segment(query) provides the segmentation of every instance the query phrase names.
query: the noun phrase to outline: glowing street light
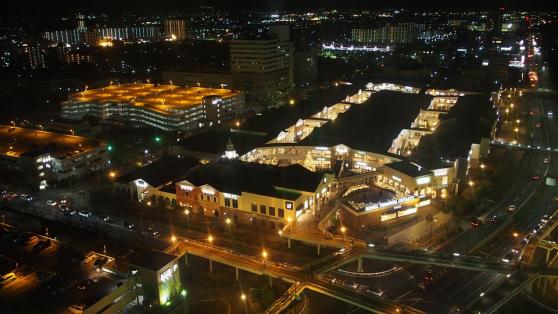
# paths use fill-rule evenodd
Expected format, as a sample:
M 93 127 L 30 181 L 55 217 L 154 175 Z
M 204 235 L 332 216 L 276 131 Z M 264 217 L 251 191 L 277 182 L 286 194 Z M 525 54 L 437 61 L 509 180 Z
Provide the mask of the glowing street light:
M 246 296 L 243 292 L 241 295 L 241 300 L 244 301 L 246 300 Z
M 208 241 L 211 245 L 212 244 L 214 239 L 212 235 L 209 235 L 208 237 Z
M 473 181 L 469 181 L 468 183 L 470 187 L 471 185 L 471 187 L 474 186 L 474 182 Z
M 115 178 L 116 176 L 116 172 L 114 171 L 110 171 L 109 174 L 110 179 L 111 178 Z
M 340 229 L 341 233 L 342 231 L 343 237 L 344 238 L 345 238 L 345 234 L 347 230 L 348 229 L 344 226 L 343 225 Z
M 177 239 L 175 235 L 172 235 L 170 239 L 172 243 L 175 243 Z
M 266 262 L 268 254 L 266 250 L 265 249 L 262 251 L 262 255 L 264 263 L 264 269 L 266 266 Z
M 190 213 L 189 209 L 185 209 L 184 212 L 184 214 L 188 216 Z
M 292 219 L 291 217 L 287 217 L 288 227 L 288 231 L 290 234 L 291 223 Z
M 231 223 L 232 222 L 230 218 L 226 218 L 226 220 L 225 221 L 227 225 L 230 225 Z
M 486 164 L 482 164 L 481 163 L 480 168 L 484 170 L 486 166 L 484 165 Z
M 511 235 L 513 235 L 513 237 L 517 238 L 519 235 L 517 232 L 515 232 Z

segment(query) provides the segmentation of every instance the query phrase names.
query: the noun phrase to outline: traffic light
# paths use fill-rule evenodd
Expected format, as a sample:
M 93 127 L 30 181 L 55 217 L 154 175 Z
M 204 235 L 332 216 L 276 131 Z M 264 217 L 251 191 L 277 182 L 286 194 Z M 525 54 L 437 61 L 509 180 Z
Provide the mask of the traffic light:
M 155 142 L 159 143 L 160 141 L 161 143 L 161 137 L 160 136 L 156 136 L 155 138 Z
M 112 144 L 108 144 L 110 145 L 107 145 L 107 148 L 109 152 L 113 150 L 113 148 Z

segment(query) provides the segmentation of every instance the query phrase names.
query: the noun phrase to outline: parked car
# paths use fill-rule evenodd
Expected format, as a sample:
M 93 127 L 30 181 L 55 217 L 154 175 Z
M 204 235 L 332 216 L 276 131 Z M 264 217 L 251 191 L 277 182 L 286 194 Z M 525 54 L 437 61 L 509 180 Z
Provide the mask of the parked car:
M 32 252 L 34 253 L 38 253 L 44 250 L 49 247 L 50 247 L 51 243 L 51 241 L 50 239 L 46 239 L 38 242 L 34 245 L 33 246 Z
M 38 281 L 41 283 L 48 281 L 54 278 L 56 274 L 52 272 L 43 270 L 39 270 L 36 274 Z

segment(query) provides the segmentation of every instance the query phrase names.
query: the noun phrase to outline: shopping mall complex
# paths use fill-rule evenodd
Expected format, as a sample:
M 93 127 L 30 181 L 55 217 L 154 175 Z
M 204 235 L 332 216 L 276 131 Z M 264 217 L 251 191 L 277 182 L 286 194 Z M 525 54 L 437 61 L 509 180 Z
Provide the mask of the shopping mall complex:
M 466 143 L 467 149 L 460 158 L 438 158 L 420 163 L 410 158 L 420 145 L 422 137 L 433 135 L 465 94 L 454 90 L 423 90 L 419 88 L 394 84 L 369 84 L 362 90 L 308 117 L 303 117 L 274 136 L 270 136 L 267 143 L 238 156 L 232 143 L 228 144 L 222 157 L 211 162 L 193 167 L 179 179 L 173 180 L 174 190 L 168 187 L 159 191 L 143 179 L 141 184 L 152 187 L 148 194 L 162 196 L 166 203 L 184 207 L 193 213 L 274 227 L 281 227 L 307 211 L 317 214 L 328 201 L 335 200 L 345 224 L 375 225 L 395 222 L 415 216 L 423 206 L 429 206 L 434 199 L 444 198 L 458 189 L 468 165 L 488 154 L 487 140 L 483 136 L 475 142 Z M 144 190 L 133 181 L 120 182 L 120 189 L 128 185 L 141 196 Z M 486 133 L 486 138 L 490 138 L 490 128 Z

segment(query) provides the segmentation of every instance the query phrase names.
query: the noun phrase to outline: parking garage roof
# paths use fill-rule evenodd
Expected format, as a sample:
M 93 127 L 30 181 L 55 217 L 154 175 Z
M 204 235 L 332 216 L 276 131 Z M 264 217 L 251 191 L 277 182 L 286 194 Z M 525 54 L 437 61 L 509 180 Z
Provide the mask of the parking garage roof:
M 174 85 L 165 85 L 141 83 L 132 83 L 126 84 L 112 85 L 97 89 L 86 90 L 69 95 L 68 101 L 73 102 L 86 102 L 93 103 L 97 102 L 108 103 L 127 103 L 132 104 L 138 107 L 146 107 L 152 110 L 165 113 L 170 110 L 183 108 L 201 104 L 204 97 L 211 96 L 219 96 L 223 98 L 228 98 L 238 95 L 238 92 L 228 89 L 222 89 L 198 87 L 185 87 Z
M 49 153 L 56 157 L 61 158 L 68 157 L 85 152 L 100 145 L 98 141 L 83 137 L 25 128 L 17 127 L 6 125 L 0 125 L 0 155 L 16 158 L 23 157 L 34 157 Z

